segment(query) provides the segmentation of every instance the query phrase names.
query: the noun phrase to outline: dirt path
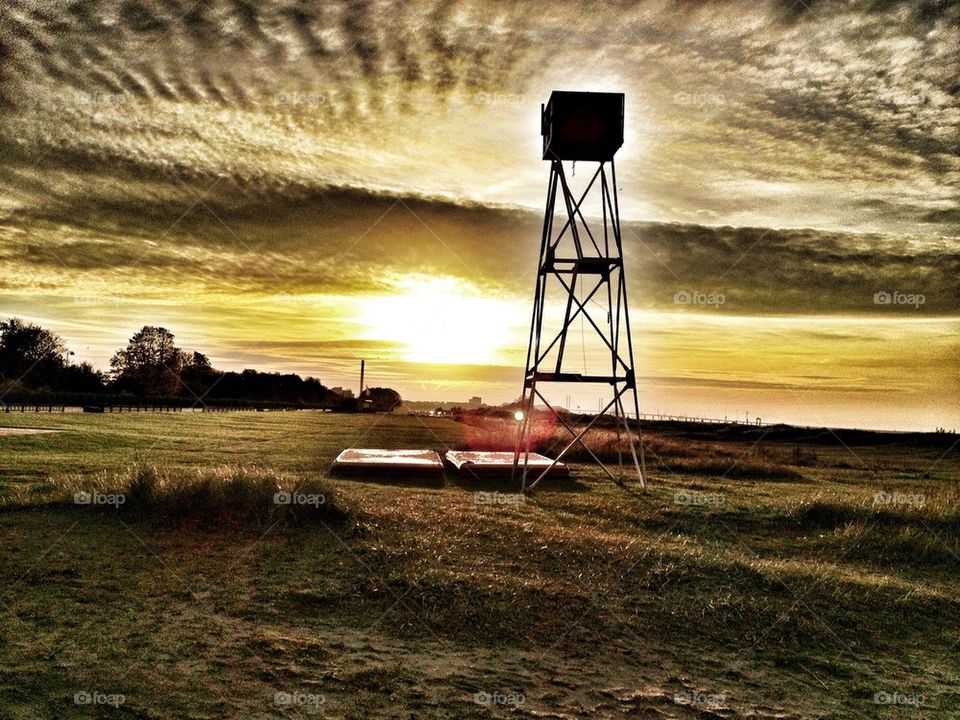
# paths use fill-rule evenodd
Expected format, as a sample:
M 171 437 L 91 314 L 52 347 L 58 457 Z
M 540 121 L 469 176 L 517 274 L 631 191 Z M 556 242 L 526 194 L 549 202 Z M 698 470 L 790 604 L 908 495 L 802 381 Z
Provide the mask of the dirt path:
M 0 427 L 0 436 L 15 435 L 23 435 L 40 434 L 60 432 L 59 430 L 50 429 L 11 427 Z

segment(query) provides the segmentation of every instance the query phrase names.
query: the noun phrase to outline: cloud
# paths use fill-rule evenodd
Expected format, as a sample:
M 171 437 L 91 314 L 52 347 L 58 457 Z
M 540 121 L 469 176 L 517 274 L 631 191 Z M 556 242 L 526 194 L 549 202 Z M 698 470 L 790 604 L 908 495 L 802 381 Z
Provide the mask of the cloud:
M 619 160 L 626 215 L 637 220 L 947 235 L 960 234 L 954 210 L 960 198 L 960 86 L 953 71 L 960 61 L 960 8 L 951 2 L 729 2 L 553 3 L 548 14 L 536 3 L 491 3 L 472 0 L 302 3 L 289 0 L 204 2 L 187 7 L 147 0 L 102 0 L 56 8 L 43 3 L 14 0 L 0 9 L 0 92 L 6 107 L 0 114 L 0 187 L 14 207 L 42 209 L 62 203 L 111 201 L 122 188 L 160 200 L 168 190 L 159 183 L 164 176 L 230 178 L 251 187 L 353 188 L 536 208 L 543 172 L 537 159 L 537 109 L 553 86 L 578 86 L 627 91 L 628 138 Z
M 41 280 L 72 294 L 82 287 L 117 288 L 110 292 L 162 296 L 165 288 L 176 286 L 189 296 L 213 293 L 232 295 L 362 295 L 392 293 L 398 279 L 411 276 L 456 277 L 490 294 L 504 293 L 525 302 L 532 291 L 541 217 L 530 211 L 341 189 L 321 191 L 289 187 L 273 192 L 242 187 L 226 179 L 204 195 L 207 178 L 193 186 L 181 185 L 178 201 L 121 202 L 106 206 L 85 204 L 35 215 L 18 210 L 15 232 L 8 226 L 0 246 L 0 260 L 13 270 L 22 291 Z M 703 311 L 704 307 L 677 305 L 677 292 L 721 293 L 726 299 L 716 312 L 738 314 L 865 314 L 891 311 L 873 300 L 876 292 L 923 294 L 923 306 L 896 308 L 904 312 L 956 315 L 960 309 L 960 249 L 949 239 L 788 229 L 713 227 L 667 223 L 625 222 L 624 242 L 632 303 L 638 308 Z

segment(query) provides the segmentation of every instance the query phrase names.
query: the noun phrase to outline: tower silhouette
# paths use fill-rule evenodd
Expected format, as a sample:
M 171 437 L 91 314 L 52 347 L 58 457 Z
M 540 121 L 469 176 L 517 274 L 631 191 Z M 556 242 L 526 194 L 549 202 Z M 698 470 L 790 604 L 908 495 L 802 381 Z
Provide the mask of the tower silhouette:
M 543 159 L 551 162 L 522 395 L 523 414 L 514 455 L 514 482 L 519 473 L 522 491 L 533 489 L 574 446 L 580 444 L 615 483 L 623 485 L 626 473 L 635 474 L 642 488 L 646 485 L 639 408 L 627 298 L 614 155 L 623 143 L 624 97 L 622 93 L 601 93 L 554 91 L 541 113 Z M 611 388 L 608 401 L 586 425 L 578 429 L 544 394 L 542 386 L 556 383 L 605 385 Z M 527 476 L 536 404 L 540 402 L 569 433 L 571 438 L 548 467 L 533 479 Z M 617 437 L 618 471 L 616 475 L 600 460 L 584 439 L 588 432 L 612 413 Z M 562 162 L 590 162 L 592 173 L 582 193 L 573 191 Z M 583 341 L 582 366 L 575 370 L 576 357 L 571 357 L 571 331 L 577 322 Z M 592 340 L 591 365 L 587 368 L 586 336 Z M 632 412 L 637 432 L 633 430 L 628 412 Z

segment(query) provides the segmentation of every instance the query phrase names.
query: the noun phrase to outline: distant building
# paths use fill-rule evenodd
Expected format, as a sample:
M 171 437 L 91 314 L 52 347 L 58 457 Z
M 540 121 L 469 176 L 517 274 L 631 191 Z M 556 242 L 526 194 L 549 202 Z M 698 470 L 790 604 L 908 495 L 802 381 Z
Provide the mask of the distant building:
M 469 407 L 474 408 L 478 408 L 482 406 L 482 400 L 480 396 L 471 397 L 468 403 Z
M 353 390 L 340 387 L 329 388 L 331 392 L 343 398 L 349 399 L 353 399 L 355 396 Z

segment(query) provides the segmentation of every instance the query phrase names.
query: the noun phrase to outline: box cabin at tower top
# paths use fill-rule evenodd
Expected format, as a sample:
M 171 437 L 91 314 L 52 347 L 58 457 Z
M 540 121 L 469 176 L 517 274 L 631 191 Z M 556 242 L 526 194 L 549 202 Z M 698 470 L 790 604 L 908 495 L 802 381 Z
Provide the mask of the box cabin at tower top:
M 541 108 L 541 133 L 543 137 L 543 160 L 554 160 L 609 161 L 623 144 L 624 134 L 624 94 L 619 93 L 570 91 L 553 91 L 547 104 Z

